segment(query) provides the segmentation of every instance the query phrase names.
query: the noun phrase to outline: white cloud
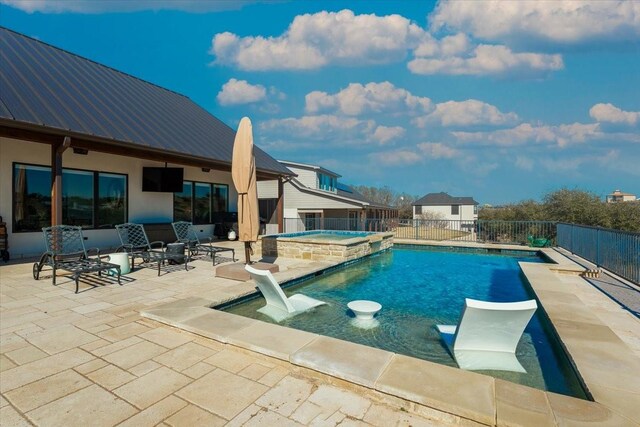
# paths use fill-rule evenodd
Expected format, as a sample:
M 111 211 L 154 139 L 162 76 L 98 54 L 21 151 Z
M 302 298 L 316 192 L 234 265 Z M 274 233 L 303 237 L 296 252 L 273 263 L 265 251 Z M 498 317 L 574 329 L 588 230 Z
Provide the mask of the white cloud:
M 625 111 L 609 103 L 597 103 L 589 111 L 590 116 L 596 121 L 604 123 L 609 123 L 635 125 L 640 122 L 640 111 Z
M 314 69 L 330 64 L 350 65 L 379 64 L 394 62 L 405 59 L 407 51 L 416 47 L 425 35 L 425 30 L 400 15 L 379 16 L 372 14 L 355 15 L 350 9 L 337 12 L 321 12 L 296 16 L 288 28 L 282 35 L 275 37 L 250 36 L 241 37 L 228 32 L 216 34 L 213 39 L 211 51 L 216 57 L 216 63 L 235 66 L 243 70 Z
M 355 15 L 351 10 L 346 9 L 339 12 L 321 12 L 296 16 L 283 34 L 274 37 L 254 36 L 242 37 L 229 32 L 217 33 L 212 40 L 211 54 L 215 55 L 215 63 L 254 71 L 277 70 L 303 70 L 316 69 L 331 65 L 354 66 L 384 64 L 404 61 L 409 51 L 416 57 L 408 63 L 409 70 L 416 74 L 488 75 L 529 77 L 540 77 L 564 67 L 561 55 L 529 52 L 517 52 L 504 45 L 494 44 L 478 44 L 462 32 L 438 39 L 421 27 L 400 15 L 379 16 L 372 14 Z
M 373 139 L 378 141 L 379 143 L 383 145 L 391 141 L 399 138 L 403 136 L 406 132 L 404 128 L 399 126 L 391 127 L 384 126 L 380 125 L 375 130 L 372 136 Z
M 436 143 L 427 142 L 423 143 L 419 143 L 417 146 L 420 151 L 425 154 L 428 158 L 437 159 L 443 158 L 448 159 L 459 157 L 462 155 L 461 151 L 455 148 L 446 145 L 442 143 Z
M 218 102 L 222 105 L 234 105 L 252 103 L 262 101 L 266 98 L 267 92 L 266 88 L 261 85 L 253 85 L 244 80 L 238 80 L 232 77 L 228 82 L 224 84 L 217 96 Z
M 434 111 L 427 115 L 415 119 L 413 122 L 417 127 L 425 127 L 430 123 L 437 123 L 444 127 L 487 125 L 495 126 L 515 124 L 518 120 L 518 115 L 512 112 L 506 113 L 501 112 L 498 108 L 490 104 L 472 99 L 462 101 L 452 101 L 436 104 Z
M 414 151 L 406 150 L 395 150 L 382 152 L 378 152 L 369 154 L 369 159 L 374 163 L 381 166 L 399 166 L 416 164 L 422 160 L 421 156 Z
M 482 44 L 474 47 L 462 55 L 458 51 L 454 57 L 445 55 L 439 56 L 417 57 L 407 64 L 408 69 L 413 73 L 426 75 L 437 74 L 469 75 L 489 75 L 531 77 L 539 77 L 564 68 L 562 57 L 556 54 L 546 54 L 525 52 L 521 53 L 514 52 L 506 46 Z M 418 49 L 415 54 L 424 54 L 425 50 Z M 436 51 L 436 56 L 440 53 Z
M 452 132 L 459 142 L 474 143 L 503 146 L 512 146 L 525 145 L 531 143 L 540 143 L 555 144 L 561 147 L 566 146 L 570 144 L 581 143 L 591 139 L 596 139 L 603 136 L 598 124 L 585 124 L 577 123 L 554 126 L 544 125 L 533 125 L 529 123 L 523 123 L 513 128 L 484 132 Z
M 76 0 L 0 0 L 0 3 L 31 13 L 35 12 L 48 13 L 70 13 L 93 14 L 104 13 L 135 12 L 147 10 L 174 10 L 190 12 L 210 12 L 241 9 L 244 5 L 257 2 L 248 0 L 220 0 L 212 1 L 190 0 Z
M 283 134 L 289 139 L 310 139 L 329 143 L 333 142 L 350 143 L 365 143 L 369 142 L 372 134 L 376 127 L 375 122 L 371 120 L 362 120 L 331 115 L 317 115 L 315 116 L 305 116 L 298 118 L 273 119 L 265 121 L 259 123 L 259 127 L 262 132 L 268 135 L 274 135 L 282 137 Z
M 521 169 L 528 171 L 532 171 L 533 169 L 534 164 L 533 160 L 529 157 L 519 156 L 517 156 L 515 162 L 515 166 Z
M 436 8 L 429 18 L 432 31 L 446 30 L 466 32 L 476 38 L 510 44 L 550 43 L 556 46 L 561 45 L 584 44 L 595 41 L 611 41 L 615 42 L 636 41 L 640 40 L 640 2 L 624 0 L 594 1 L 586 0 L 522 1 L 464 1 L 440 0 Z
M 358 83 L 352 83 L 346 88 L 332 95 L 325 92 L 315 91 L 305 95 L 305 110 L 310 113 L 316 113 L 321 111 L 336 110 L 348 115 L 359 115 L 365 113 L 385 113 L 426 112 L 432 109 L 430 98 L 415 96 L 405 89 L 399 88 L 386 81 L 379 83 L 372 82 L 365 85 Z

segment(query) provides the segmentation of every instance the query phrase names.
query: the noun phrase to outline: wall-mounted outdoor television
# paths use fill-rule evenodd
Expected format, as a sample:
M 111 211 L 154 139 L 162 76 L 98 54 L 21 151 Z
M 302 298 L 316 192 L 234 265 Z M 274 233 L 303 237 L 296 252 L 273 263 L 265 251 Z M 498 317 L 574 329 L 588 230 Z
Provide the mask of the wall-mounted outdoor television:
M 183 178 L 184 172 L 183 168 L 151 167 L 143 167 L 143 180 L 142 191 L 149 192 L 181 192 L 183 189 Z

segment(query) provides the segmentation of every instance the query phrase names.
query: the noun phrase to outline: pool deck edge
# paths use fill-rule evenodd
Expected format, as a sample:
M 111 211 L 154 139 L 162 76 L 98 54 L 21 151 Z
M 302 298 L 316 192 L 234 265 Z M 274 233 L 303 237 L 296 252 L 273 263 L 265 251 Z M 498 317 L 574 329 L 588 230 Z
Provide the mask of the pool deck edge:
M 230 300 L 229 294 L 213 295 L 161 305 L 141 312 L 142 316 L 216 340 L 271 357 L 372 390 L 486 425 L 513 425 L 514 421 L 526 425 L 640 425 L 640 387 L 628 379 L 640 376 L 640 358 L 602 321 L 601 316 L 615 315 L 618 321 L 626 319 L 616 309 L 623 310 L 578 275 L 584 269 L 553 249 L 540 249 L 554 264 L 521 263 L 521 268 L 550 320 L 578 373 L 595 401 L 589 401 L 561 395 L 495 379 L 491 377 L 385 351 L 214 310 L 209 308 Z M 640 323 L 629 314 L 629 328 L 638 328 Z M 532 250 L 531 248 L 501 245 L 508 249 Z M 362 361 L 371 358 L 371 366 L 364 366 Z M 283 276 L 290 280 L 296 278 L 289 274 Z

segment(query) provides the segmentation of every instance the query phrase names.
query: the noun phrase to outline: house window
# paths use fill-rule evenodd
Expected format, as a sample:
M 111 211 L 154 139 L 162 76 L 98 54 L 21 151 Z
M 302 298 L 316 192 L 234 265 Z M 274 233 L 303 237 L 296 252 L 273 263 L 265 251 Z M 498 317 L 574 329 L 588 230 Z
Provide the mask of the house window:
M 187 181 L 183 181 L 183 191 L 179 193 L 174 193 L 174 221 L 187 221 L 196 224 L 208 224 L 214 222 L 214 213 L 228 212 L 228 186 L 223 184 L 217 184 Z
M 71 169 L 63 169 L 62 204 L 62 224 L 81 226 L 85 228 L 108 228 L 127 221 L 127 175 Z M 13 207 L 14 205 L 13 232 L 40 231 L 42 227 L 51 226 L 51 168 L 47 166 L 16 164 L 14 166 Z
M 474 205 L 473 211 L 474 215 L 477 215 L 478 213 L 478 206 L 476 205 Z
M 179 193 L 174 193 L 174 221 L 187 221 L 191 222 L 193 220 L 192 215 L 192 203 L 193 183 L 188 181 L 183 181 L 183 191 Z
M 419 206 L 415 206 L 415 214 L 417 215 L 421 215 L 422 213 L 422 206 L 418 205 Z
M 62 207 L 63 223 L 67 225 L 80 226 L 87 228 L 91 228 L 93 224 L 94 210 L 94 188 L 93 184 L 94 176 L 93 172 L 81 171 L 63 171 L 62 200 Z
M 193 224 L 204 224 L 211 223 L 211 184 L 203 183 L 195 183 L 195 194 L 193 206 L 194 207 Z
M 126 222 L 126 191 L 127 187 L 126 176 L 122 175 L 107 173 L 98 173 L 98 196 L 97 211 L 98 223 L 101 228 L 113 227 L 117 224 Z
M 319 173 L 318 174 L 318 188 L 323 190 L 335 192 L 336 191 L 337 183 L 337 178 L 325 174 Z
M 228 212 L 228 186 L 221 184 L 213 184 L 213 201 L 212 212 Z
M 451 208 L 451 215 L 459 215 L 459 205 L 452 205 Z

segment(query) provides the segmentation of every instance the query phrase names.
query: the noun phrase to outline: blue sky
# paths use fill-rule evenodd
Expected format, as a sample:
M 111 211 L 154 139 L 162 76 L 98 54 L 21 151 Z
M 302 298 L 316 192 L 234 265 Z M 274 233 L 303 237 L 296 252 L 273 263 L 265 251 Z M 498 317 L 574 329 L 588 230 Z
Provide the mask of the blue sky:
M 276 158 L 321 165 L 342 175 L 344 183 L 383 186 L 416 195 L 442 191 L 458 196 L 472 196 L 481 203 L 497 204 L 535 198 L 562 187 L 586 189 L 602 196 L 615 189 L 640 194 L 640 2 L 632 1 L 402 1 L 349 2 L 337 1 L 180 1 L 0 0 L 0 24 L 12 29 L 186 95 L 234 128 L 245 114 L 254 122 L 255 142 Z

